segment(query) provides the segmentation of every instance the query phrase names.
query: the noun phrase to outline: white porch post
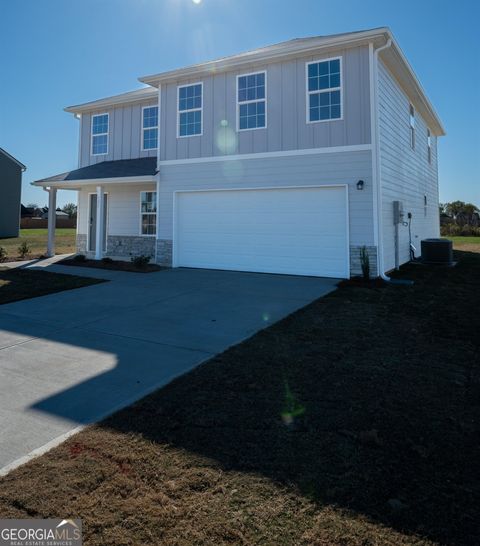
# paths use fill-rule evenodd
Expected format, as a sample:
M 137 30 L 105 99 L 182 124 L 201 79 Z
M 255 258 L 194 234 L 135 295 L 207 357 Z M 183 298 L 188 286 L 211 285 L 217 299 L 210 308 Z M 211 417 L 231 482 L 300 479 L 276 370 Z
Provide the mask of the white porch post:
M 104 234 L 104 190 L 103 186 L 96 186 L 97 201 L 96 222 L 96 237 L 95 260 L 101 260 L 103 256 Z
M 47 190 L 49 194 L 48 205 L 48 229 L 47 252 L 47 256 L 52 258 L 55 254 L 55 239 L 56 217 L 56 188 L 51 187 Z

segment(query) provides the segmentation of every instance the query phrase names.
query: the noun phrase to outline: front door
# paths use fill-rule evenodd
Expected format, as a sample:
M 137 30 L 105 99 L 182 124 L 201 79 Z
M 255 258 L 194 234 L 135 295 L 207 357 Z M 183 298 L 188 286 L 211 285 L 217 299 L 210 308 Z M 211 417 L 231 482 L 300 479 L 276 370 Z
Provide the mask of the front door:
M 97 217 L 97 194 L 90 194 L 89 197 L 90 200 L 89 205 L 89 241 L 88 250 L 94 252 L 96 249 L 96 239 Z M 103 228 L 103 235 L 102 239 L 103 243 L 103 251 L 106 251 L 107 219 L 107 201 L 108 195 L 104 193 L 104 208 L 103 212 L 104 216 Z

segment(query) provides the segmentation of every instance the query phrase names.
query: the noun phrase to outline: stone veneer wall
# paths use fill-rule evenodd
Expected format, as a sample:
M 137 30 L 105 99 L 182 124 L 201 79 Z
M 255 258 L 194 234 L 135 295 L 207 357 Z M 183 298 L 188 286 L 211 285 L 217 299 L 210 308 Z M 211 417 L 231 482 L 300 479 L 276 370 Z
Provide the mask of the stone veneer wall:
M 129 236 L 121 236 L 109 235 L 107 238 L 107 256 L 124 257 L 128 258 L 141 255 L 151 256 L 153 262 L 155 255 L 155 237 Z
M 172 240 L 158 239 L 157 242 L 157 263 L 164 266 L 171 267 L 172 265 L 172 251 L 173 245 Z
M 361 275 L 362 273 L 360 258 L 360 250 L 363 246 L 350 246 L 350 275 L 352 276 Z M 370 275 L 373 279 L 378 275 L 377 270 L 377 246 L 366 246 L 367 251 L 370 259 Z
M 77 234 L 76 237 L 76 247 L 77 253 L 84 254 L 86 254 L 87 250 L 87 236 L 84 234 Z

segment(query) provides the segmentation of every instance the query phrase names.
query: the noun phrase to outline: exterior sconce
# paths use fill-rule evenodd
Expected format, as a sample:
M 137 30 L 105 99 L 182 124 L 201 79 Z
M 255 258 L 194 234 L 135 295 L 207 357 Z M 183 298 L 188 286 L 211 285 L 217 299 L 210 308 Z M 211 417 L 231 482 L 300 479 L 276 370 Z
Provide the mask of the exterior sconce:
M 359 180 L 356 185 L 358 191 L 359 190 L 363 190 L 364 188 L 364 182 L 363 180 Z

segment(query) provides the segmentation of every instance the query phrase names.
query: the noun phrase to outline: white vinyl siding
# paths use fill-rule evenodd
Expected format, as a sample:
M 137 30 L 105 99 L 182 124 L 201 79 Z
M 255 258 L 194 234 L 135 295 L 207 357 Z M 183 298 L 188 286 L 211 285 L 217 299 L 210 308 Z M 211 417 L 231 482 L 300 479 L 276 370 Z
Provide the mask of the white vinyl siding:
M 396 200 L 402 201 L 406 219 L 407 212 L 412 212 L 411 230 L 413 243 L 417 250 L 416 255 L 420 254 L 422 239 L 439 236 L 438 182 L 436 137 L 431 135 L 431 163 L 428 162 L 428 152 L 427 148 L 428 128 L 422 117 L 417 112 L 415 116 L 415 151 L 411 147 L 411 127 L 408 120 L 410 101 L 381 60 L 379 66 L 379 118 L 380 168 L 382 180 L 382 210 L 385 265 L 387 271 L 395 266 L 393 210 L 392 202 Z M 409 261 L 409 244 L 408 227 L 400 225 L 400 264 Z

